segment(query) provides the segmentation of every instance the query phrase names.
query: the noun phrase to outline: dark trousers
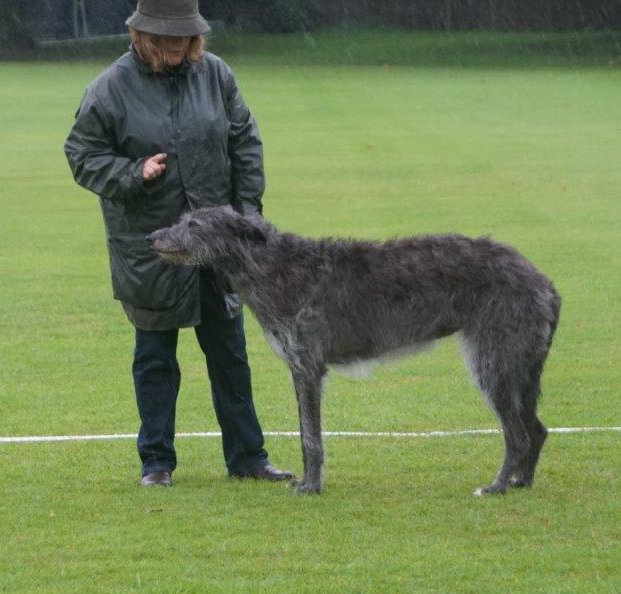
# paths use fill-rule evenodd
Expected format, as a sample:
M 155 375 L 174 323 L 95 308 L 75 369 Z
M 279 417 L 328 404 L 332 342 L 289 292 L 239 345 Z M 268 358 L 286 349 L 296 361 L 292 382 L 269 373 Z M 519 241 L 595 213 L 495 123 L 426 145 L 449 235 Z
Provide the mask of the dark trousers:
M 252 396 L 250 371 L 247 358 L 242 314 L 230 320 L 226 315 L 222 297 L 207 277 L 201 279 L 202 323 L 194 329 L 200 346 L 205 355 L 215 411 L 222 433 L 222 440 L 225 462 L 230 473 L 245 475 L 268 462 L 262 431 L 255 412 Z M 141 424 L 137 443 L 142 465 L 142 474 L 163 470 L 173 471 L 177 465 L 174 446 L 176 402 L 180 385 L 180 371 L 176 356 L 178 330 L 150 331 L 136 329 L 136 344 L 133 367 L 133 375 Z

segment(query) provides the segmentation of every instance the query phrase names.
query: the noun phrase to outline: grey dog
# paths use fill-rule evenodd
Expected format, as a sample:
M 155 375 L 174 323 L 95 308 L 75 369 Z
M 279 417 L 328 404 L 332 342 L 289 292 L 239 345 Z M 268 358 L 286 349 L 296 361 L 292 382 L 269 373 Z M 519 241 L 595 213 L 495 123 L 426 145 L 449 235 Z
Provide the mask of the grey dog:
M 172 262 L 210 268 L 223 277 L 254 313 L 274 351 L 289 365 L 297 397 L 304 467 L 303 479 L 296 484 L 297 493 L 318 493 L 322 486 L 323 449 L 320 410 L 322 385 L 328 366 L 352 364 L 416 352 L 436 339 L 460 332 L 471 374 L 498 417 L 504 434 L 506 458 L 492 485 L 475 490 L 475 494 L 504 493 L 508 487 L 532 486 L 535 468 L 548 431 L 536 415 L 540 378 L 560 313 L 560 298 L 550 281 L 513 248 L 486 238 L 471 239 L 460 235 L 436 235 L 404 238 L 385 242 L 305 238 L 280 231 L 259 216 L 245 217 L 226 206 L 188 212 L 175 226 L 155 231 L 147 237 L 153 249 Z

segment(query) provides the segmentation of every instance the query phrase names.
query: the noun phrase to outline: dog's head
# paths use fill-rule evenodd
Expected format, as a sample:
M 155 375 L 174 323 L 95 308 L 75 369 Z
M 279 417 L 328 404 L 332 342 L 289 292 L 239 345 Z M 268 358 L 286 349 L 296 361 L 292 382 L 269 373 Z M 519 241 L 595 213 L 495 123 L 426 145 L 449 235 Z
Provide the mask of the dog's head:
M 259 216 L 243 216 L 234 211 L 230 206 L 223 206 L 200 209 L 186 214 L 173 226 L 157 230 L 146 237 L 152 249 L 168 260 L 175 263 L 216 268 L 232 258 L 238 258 L 242 250 L 253 244 L 266 243 L 268 226 Z

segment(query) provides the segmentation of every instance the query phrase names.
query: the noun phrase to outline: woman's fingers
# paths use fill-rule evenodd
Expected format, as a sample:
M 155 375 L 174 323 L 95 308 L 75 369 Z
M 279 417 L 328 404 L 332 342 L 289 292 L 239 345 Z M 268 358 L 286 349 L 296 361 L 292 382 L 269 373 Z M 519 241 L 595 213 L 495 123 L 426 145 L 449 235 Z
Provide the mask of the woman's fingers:
M 166 153 L 158 153 L 150 158 L 150 160 L 155 162 L 157 163 L 161 163 L 166 159 L 167 155 Z
M 142 174 L 144 180 L 149 181 L 157 177 L 162 174 L 166 167 L 164 162 L 167 156 L 165 153 L 158 153 L 145 161 L 143 165 Z

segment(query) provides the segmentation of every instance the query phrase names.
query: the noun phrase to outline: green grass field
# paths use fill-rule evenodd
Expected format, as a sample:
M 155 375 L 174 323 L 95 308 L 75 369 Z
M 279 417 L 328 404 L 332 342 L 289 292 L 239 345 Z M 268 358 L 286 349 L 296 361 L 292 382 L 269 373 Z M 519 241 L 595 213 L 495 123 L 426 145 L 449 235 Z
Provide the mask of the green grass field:
M 286 486 L 227 480 L 217 439 L 178 439 L 179 464 L 173 489 L 145 490 L 138 485 L 139 465 L 132 440 L 36 444 L 0 443 L 0 591 L 13 592 L 547 592 L 618 592 L 621 587 L 621 433 L 552 434 L 542 456 L 535 488 L 498 497 L 473 498 L 472 489 L 491 480 L 502 459 L 500 435 L 435 438 L 327 438 L 326 489 L 321 497 L 293 497 Z M 369 62 L 330 45 L 324 65 L 302 51 L 307 38 L 278 38 L 268 51 L 253 52 L 238 40 L 221 45 L 261 126 L 266 153 L 265 215 L 282 228 L 305 234 L 387 238 L 406 234 L 451 231 L 492 237 L 514 244 L 554 280 L 564 299 L 561 323 L 545 375 L 540 417 L 551 427 L 621 426 L 621 232 L 621 133 L 621 72 L 608 60 L 547 62 L 528 68 L 484 54 L 424 67 L 414 59 Z M 138 426 L 130 372 L 134 333 L 111 296 L 102 222 L 96 198 L 74 184 L 61 149 L 84 87 L 106 64 L 47 63 L 0 63 L 0 203 L 2 210 L 0 241 L 0 436 L 134 433 Z M 456 341 L 448 340 L 422 356 L 380 369 L 365 383 L 331 375 L 324 406 L 324 429 L 331 431 L 422 431 L 497 427 L 495 419 L 467 378 Z M 246 318 L 257 409 L 265 431 L 296 430 L 297 413 L 287 371 L 267 348 L 251 315 Z M 203 365 L 192 331 L 184 331 L 178 349 L 183 376 L 177 431 L 217 431 Z M 297 438 L 269 437 L 266 445 L 275 464 L 301 472 L 301 460 Z M 355 48 L 368 47 L 369 37 L 352 33 Z M 391 35 L 384 34 L 384 46 L 394 48 Z

